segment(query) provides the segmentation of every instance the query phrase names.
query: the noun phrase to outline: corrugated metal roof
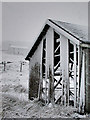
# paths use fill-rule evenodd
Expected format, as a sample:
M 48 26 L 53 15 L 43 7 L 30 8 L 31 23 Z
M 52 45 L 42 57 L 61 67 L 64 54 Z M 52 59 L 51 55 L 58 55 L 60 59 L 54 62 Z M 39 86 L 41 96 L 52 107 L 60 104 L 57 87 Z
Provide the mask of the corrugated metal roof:
M 63 28 L 73 35 L 80 39 L 81 41 L 86 42 L 90 42 L 90 40 L 88 40 L 88 28 L 89 27 L 85 26 L 74 24 L 64 22 L 58 21 L 53 20 L 53 22 L 57 24 L 59 26 Z M 52 20 L 51 19 L 51 21 L 52 21 Z

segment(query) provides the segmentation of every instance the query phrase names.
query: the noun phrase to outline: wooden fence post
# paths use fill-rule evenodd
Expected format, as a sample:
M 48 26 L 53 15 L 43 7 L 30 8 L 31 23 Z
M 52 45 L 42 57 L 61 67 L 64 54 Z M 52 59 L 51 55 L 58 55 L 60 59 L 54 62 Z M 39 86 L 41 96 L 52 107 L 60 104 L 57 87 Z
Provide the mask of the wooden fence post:
M 22 67 L 23 63 L 21 61 L 20 66 L 20 72 L 22 72 Z
M 6 69 L 6 61 L 3 62 L 4 66 L 4 72 Z

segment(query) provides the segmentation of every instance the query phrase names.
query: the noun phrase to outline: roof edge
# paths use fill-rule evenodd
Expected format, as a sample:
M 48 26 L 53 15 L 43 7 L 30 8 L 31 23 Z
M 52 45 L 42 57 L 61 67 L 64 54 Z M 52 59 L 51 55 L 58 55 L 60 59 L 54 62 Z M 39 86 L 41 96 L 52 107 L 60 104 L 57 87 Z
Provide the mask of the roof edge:
M 26 60 L 30 60 L 30 56 L 31 58 L 32 56 L 36 50 L 41 41 L 43 37 L 46 33 L 50 26 L 46 23 L 48 22 L 46 21 L 44 26 L 37 39 L 32 47 L 29 52 L 25 59 Z

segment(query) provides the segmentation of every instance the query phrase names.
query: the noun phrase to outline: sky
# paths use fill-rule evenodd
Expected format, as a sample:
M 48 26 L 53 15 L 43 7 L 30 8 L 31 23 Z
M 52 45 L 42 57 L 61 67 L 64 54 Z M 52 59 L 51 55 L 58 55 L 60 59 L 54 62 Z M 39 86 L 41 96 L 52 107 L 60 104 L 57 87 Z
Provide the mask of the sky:
M 24 43 L 28 43 L 30 47 L 32 46 L 39 34 L 46 20 L 47 19 L 49 18 L 55 20 L 61 21 L 78 24 L 85 25 L 85 27 L 88 23 L 88 3 L 86 2 L 50 2 L 40 3 L 42 2 L 6 2 L 2 3 L 2 38 L 3 42 L 10 41 L 16 43 L 23 43 L 23 46 L 25 45 Z

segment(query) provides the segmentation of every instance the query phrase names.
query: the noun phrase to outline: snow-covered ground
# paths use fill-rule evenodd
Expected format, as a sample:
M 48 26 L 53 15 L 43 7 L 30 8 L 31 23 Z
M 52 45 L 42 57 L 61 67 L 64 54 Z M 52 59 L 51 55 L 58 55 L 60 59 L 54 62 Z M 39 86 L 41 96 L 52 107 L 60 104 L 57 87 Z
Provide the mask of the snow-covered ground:
M 24 56 L 8 54 L 4 52 L 3 52 L 2 56 L 2 60 L 0 58 L 0 63 L 3 61 L 10 62 L 12 63 L 6 63 L 6 68 L 4 72 L 4 67 L 1 63 L 0 66 L 0 82 L 2 85 L 2 93 L 0 89 L 0 109 L 2 106 L 2 110 L 0 114 L 2 116 L 0 117 L 7 118 L 85 118 L 89 116 L 90 115 L 79 115 L 76 111 L 76 109 L 71 106 L 67 107 L 62 106 L 58 105 L 54 105 L 50 104 L 46 106 L 43 106 L 40 101 L 36 100 L 30 101 L 28 98 L 28 83 L 29 67 L 28 62 L 25 62 L 24 59 L 25 58 Z M 24 64 L 22 68 L 22 72 L 20 72 L 20 67 L 21 61 L 24 61 Z M 2 95 L 2 100 L 1 97 L 1 93 Z M 0 88 L 1 90 L 1 86 Z

